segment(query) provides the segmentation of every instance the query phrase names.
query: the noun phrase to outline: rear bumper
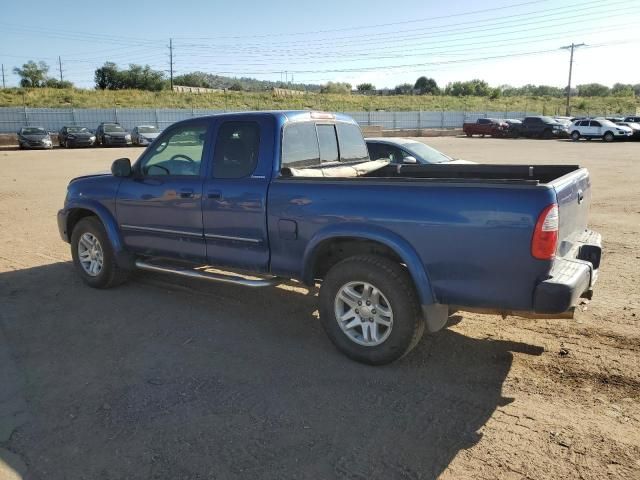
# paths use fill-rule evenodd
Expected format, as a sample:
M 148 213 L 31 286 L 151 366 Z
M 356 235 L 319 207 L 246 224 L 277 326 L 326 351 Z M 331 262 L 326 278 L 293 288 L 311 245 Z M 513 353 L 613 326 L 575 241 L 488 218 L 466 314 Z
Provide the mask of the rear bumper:
M 601 237 L 598 233 L 586 230 L 576 242 L 571 255 L 556 259 L 548 278 L 538 284 L 534 292 L 534 309 L 535 313 L 554 314 L 563 313 L 576 306 L 580 298 L 589 294 L 597 279 L 601 255 Z

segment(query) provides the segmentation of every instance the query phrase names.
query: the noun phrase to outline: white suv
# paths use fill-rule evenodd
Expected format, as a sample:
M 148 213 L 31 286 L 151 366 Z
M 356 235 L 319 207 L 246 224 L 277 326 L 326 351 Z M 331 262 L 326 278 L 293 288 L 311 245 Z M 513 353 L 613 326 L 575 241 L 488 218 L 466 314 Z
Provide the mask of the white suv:
M 603 118 L 595 119 L 583 119 L 574 121 L 570 128 L 570 133 L 572 140 L 577 141 L 583 137 L 590 141 L 593 138 L 602 138 L 605 142 L 610 142 L 617 138 L 630 138 L 633 133 L 632 129 L 628 127 L 619 125 Z

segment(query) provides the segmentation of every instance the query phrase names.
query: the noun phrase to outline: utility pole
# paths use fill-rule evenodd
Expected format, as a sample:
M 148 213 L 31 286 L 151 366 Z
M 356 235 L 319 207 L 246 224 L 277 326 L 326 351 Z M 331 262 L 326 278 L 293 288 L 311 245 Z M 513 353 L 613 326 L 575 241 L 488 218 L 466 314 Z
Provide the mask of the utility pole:
M 170 37 L 169 51 L 170 49 L 170 86 L 172 92 L 173 90 L 173 53 L 172 40 Z
M 4 64 L 1 65 L 2 69 L 2 84 L 3 88 L 6 88 L 5 79 Z
M 63 80 L 62 65 L 61 61 L 61 57 L 59 55 L 58 61 L 59 59 L 59 67 L 60 81 L 62 84 Z
M 570 102 L 571 92 L 572 70 L 574 51 L 574 49 L 578 48 L 585 45 L 584 43 L 576 44 L 572 43 L 571 45 L 561 47 L 561 49 L 569 49 L 570 51 L 569 76 L 568 80 L 566 104 L 566 109 L 565 113 L 568 117 L 570 114 Z

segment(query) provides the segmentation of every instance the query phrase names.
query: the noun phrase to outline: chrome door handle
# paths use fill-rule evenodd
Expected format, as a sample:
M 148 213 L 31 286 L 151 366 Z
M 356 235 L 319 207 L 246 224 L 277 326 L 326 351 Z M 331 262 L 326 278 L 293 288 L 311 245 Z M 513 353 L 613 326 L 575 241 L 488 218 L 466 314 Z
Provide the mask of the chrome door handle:
M 212 190 L 214 191 L 209 191 L 207 194 L 207 198 L 212 199 L 222 199 L 222 195 L 221 191 L 217 190 Z
M 194 191 L 191 189 L 182 189 L 179 194 L 180 198 L 193 198 L 194 196 Z

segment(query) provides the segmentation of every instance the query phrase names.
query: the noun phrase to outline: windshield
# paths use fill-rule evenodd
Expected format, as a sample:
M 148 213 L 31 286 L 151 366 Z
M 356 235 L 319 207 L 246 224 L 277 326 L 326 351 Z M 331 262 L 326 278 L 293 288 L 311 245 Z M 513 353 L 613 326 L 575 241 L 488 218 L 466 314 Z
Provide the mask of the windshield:
M 139 126 L 138 128 L 138 132 L 143 133 L 158 133 L 159 131 L 156 127 L 150 126 Z
M 83 127 L 67 127 L 68 134 L 69 133 L 89 133 L 89 131 L 87 128 Z
M 440 163 L 449 162 L 453 160 L 453 159 L 429 146 L 420 142 L 415 142 L 402 145 L 403 147 L 417 158 L 419 157 L 428 163 Z
M 108 133 L 119 132 L 124 132 L 124 130 L 120 125 L 110 124 L 106 124 L 108 125 L 104 125 L 104 131 Z
M 550 117 L 546 116 L 542 116 L 541 119 L 544 123 L 558 123 L 557 121 Z
M 21 132 L 23 133 L 21 134 L 32 135 L 46 135 L 47 133 L 43 128 L 35 127 L 30 127 L 26 128 L 22 128 Z

